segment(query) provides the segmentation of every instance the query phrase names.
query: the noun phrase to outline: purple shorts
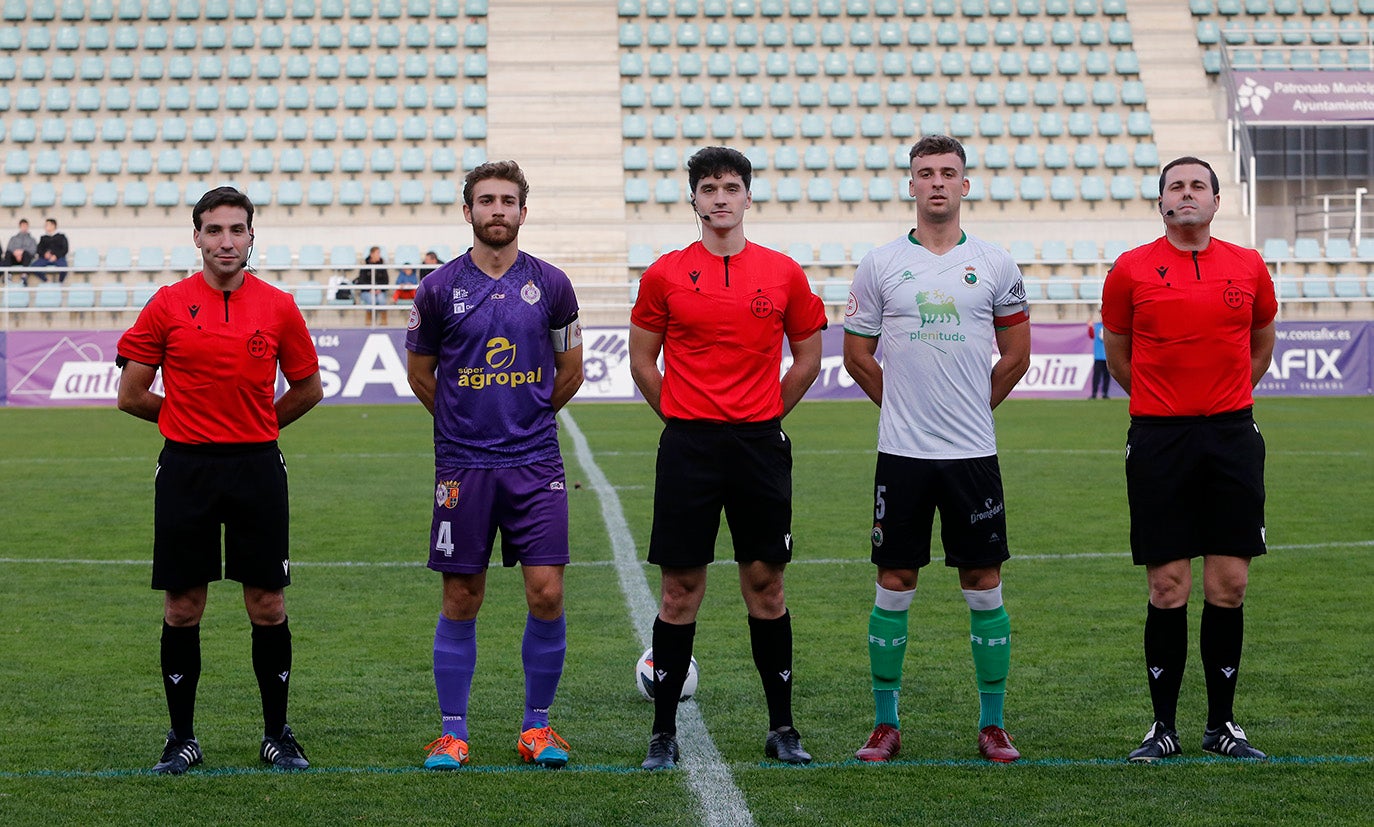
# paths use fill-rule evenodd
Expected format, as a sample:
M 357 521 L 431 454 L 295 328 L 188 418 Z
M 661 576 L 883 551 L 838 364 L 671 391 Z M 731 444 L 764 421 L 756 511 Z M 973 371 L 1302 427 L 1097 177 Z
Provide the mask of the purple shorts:
M 503 565 L 565 565 L 570 561 L 568 503 L 564 471 L 560 457 L 521 467 L 493 469 L 440 468 L 436 471 L 434 509 L 431 530 L 429 568 L 443 572 L 474 574 L 487 570 L 496 534 L 500 530 Z

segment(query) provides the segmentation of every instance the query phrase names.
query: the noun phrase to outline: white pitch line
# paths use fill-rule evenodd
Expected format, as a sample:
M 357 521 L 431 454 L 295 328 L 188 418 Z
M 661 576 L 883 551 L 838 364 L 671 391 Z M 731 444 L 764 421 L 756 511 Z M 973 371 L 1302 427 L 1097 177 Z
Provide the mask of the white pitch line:
M 652 643 L 652 625 L 657 613 L 657 604 L 652 595 L 617 493 L 596 463 L 588 443 L 566 408 L 558 415 L 563 428 L 572 441 L 577 461 L 600 499 L 602 516 L 610 539 L 619 582 L 641 645 L 647 648 Z M 742 794 L 734 782 L 728 766 L 712 740 L 696 703 L 688 700 L 678 711 L 679 736 L 684 747 L 681 760 L 690 788 L 701 804 L 705 823 L 714 827 L 752 827 L 755 823 Z

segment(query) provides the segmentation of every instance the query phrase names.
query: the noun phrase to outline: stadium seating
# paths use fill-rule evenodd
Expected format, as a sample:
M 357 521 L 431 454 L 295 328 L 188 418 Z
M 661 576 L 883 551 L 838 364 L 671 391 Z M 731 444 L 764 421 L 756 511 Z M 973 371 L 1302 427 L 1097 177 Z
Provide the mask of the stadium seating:
M 1161 158 L 1131 23 L 1122 0 L 627 0 L 614 6 L 607 99 L 622 128 L 607 157 L 627 213 L 655 218 L 684 200 L 683 164 L 703 144 L 726 143 L 743 149 L 756 167 L 754 199 L 765 222 L 793 220 L 808 234 L 829 221 L 875 226 L 909 209 L 907 147 L 922 133 L 942 130 L 962 138 L 969 156 L 969 221 L 1001 233 L 1017 227 L 1088 226 L 1095 220 L 1146 221 Z M 101 221 L 121 226 L 168 224 L 207 187 L 232 181 L 311 235 L 349 221 L 448 222 L 462 174 L 488 158 L 489 98 L 510 87 L 488 82 L 488 45 L 506 37 L 478 0 L 161 0 L 152 3 L 42 0 L 9 4 L 25 14 L 0 23 L 0 210 L 68 210 L 77 223 Z M 1284 15 L 1273 2 L 1225 15 L 1214 1 L 1191 6 L 1200 49 L 1249 49 L 1258 63 L 1283 50 L 1285 65 L 1328 60 L 1325 51 L 1367 52 L 1367 21 L 1324 2 Z M 1283 267 L 1331 276 L 1332 262 L 1367 268 L 1358 254 L 1335 244 L 1318 251 L 1284 251 Z M 45 24 L 31 15 L 44 2 L 58 10 Z M 68 24 L 58 18 L 67 6 L 81 13 Z M 167 259 L 170 273 L 186 268 Z

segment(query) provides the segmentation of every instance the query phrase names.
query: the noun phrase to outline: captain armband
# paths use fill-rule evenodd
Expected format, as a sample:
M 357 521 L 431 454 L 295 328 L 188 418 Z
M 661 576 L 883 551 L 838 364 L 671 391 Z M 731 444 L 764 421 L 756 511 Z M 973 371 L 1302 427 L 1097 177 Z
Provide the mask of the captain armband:
M 1028 302 L 1023 302 L 999 306 L 994 309 L 994 326 L 996 330 L 1001 331 L 1030 320 L 1030 310 Z
M 561 353 L 566 352 L 582 345 L 582 331 L 579 319 L 575 316 L 565 327 L 550 330 L 550 335 L 554 351 Z

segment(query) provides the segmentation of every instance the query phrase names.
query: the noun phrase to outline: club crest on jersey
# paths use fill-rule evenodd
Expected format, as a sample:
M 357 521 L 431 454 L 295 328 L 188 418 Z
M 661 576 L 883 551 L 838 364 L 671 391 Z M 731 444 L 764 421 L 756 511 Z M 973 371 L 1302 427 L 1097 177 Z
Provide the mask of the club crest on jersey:
M 772 314 L 774 307 L 771 299 L 763 295 L 756 295 L 750 302 L 750 309 L 753 315 L 761 319 L 766 318 Z
M 534 305 L 541 299 L 541 292 L 531 279 L 520 291 L 520 296 L 527 304 Z
M 269 354 L 269 345 L 267 339 L 260 332 L 256 332 L 247 340 L 247 349 L 250 356 L 257 359 L 266 358 Z
M 1223 291 L 1223 300 L 1226 305 L 1233 309 L 1237 309 L 1243 306 L 1244 299 L 1242 291 L 1238 287 L 1228 284 Z
M 413 303 L 408 313 L 407 330 L 415 330 L 419 328 L 421 323 L 419 313 L 417 308 Z
M 973 287 L 977 285 L 979 279 L 974 266 L 969 266 L 965 268 L 965 272 L 963 276 L 963 283 L 969 287 Z
M 441 481 L 436 486 L 435 499 L 436 505 L 451 509 L 456 507 L 459 496 L 460 482 L 455 480 Z
M 458 315 L 465 314 L 469 307 L 466 302 L 469 294 L 466 289 L 459 287 L 455 287 L 452 292 L 453 303 L 452 308 L 453 315 Z

